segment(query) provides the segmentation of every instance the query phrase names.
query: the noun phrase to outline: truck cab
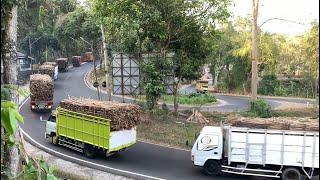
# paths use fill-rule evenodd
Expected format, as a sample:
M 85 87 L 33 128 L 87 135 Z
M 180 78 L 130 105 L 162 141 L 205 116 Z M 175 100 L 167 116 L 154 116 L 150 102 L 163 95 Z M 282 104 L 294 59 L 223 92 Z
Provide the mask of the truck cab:
M 206 80 L 198 80 L 196 84 L 196 92 L 199 93 L 204 93 L 208 92 L 209 84 L 208 86 L 208 81 Z
M 203 167 L 204 173 L 208 175 L 219 175 L 223 173 L 264 177 L 281 178 L 284 180 L 299 180 L 304 179 L 305 175 L 309 179 L 319 175 L 319 133 L 314 131 L 302 131 L 275 129 L 265 129 L 241 127 L 233 127 L 229 125 L 218 127 L 207 126 L 203 128 L 193 146 L 191 153 L 191 159 L 195 166 Z
M 193 146 L 191 153 L 191 159 L 194 163 L 194 165 L 199 166 L 205 166 L 205 163 L 209 160 L 221 160 L 223 156 L 222 157 L 223 149 L 223 136 L 222 132 L 223 132 L 221 127 L 220 127 L 207 126 L 203 128 Z
M 51 138 L 56 135 L 56 111 L 54 110 L 49 117 L 46 123 L 46 127 L 45 136 L 46 139 L 51 137 Z

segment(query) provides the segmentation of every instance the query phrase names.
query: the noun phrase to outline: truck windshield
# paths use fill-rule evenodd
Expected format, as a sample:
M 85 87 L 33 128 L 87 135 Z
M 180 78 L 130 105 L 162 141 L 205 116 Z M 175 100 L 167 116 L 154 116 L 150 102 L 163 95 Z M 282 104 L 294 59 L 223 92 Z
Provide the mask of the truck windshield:
M 56 122 L 56 116 L 53 116 L 51 115 L 48 120 L 48 121 L 52 122 Z

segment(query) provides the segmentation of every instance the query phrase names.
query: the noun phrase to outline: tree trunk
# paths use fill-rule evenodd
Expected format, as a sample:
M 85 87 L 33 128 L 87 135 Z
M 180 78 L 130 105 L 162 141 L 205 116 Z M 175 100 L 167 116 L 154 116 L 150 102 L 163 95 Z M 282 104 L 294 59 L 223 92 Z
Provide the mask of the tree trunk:
M 174 82 L 173 87 L 173 89 L 174 93 L 173 91 L 174 101 L 174 114 L 177 115 L 178 113 L 177 114 L 178 110 L 178 103 L 177 99 L 178 91 L 179 79 L 178 82 Z
M 14 6 L 11 11 L 8 22 L 7 29 L 2 31 L 1 44 L 2 46 L 1 59 L 3 66 L 3 74 L 1 74 L 3 77 L 3 84 L 8 84 L 17 85 L 17 53 L 16 49 L 17 37 L 17 6 Z M 5 144 L 3 149 L 7 159 L 4 159 L 4 163 L 9 167 L 12 175 L 15 176 L 18 174 L 19 166 L 19 154 L 16 145 L 11 148 L 8 147 L 8 144 Z M 10 93 L 12 94 L 11 98 L 12 102 L 17 100 L 17 94 L 14 90 Z M 4 130 L 1 126 L 1 132 L 5 132 Z M 1 133 L 1 137 L 3 134 Z
M 230 73 L 229 64 L 226 65 L 227 73 L 227 77 L 228 81 L 227 86 L 228 86 L 228 90 L 227 90 L 229 94 L 231 91 L 230 78 Z
M 218 88 L 218 80 L 220 72 L 220 71 L 215 70 L 214 81 L 214 85 L 213 83 L 214 88 Z
M 106 40 L 104 28 L 102 24 L 101 23 L 100 29 L 101 27 L 102 39 L 103 47 L 104 61 L 106 73 L 106 81 L 107 97 L 108 101 L 112 101 L 111 100 L 112 84 L 111 63 L 110 59 L 109 61 L 108 58 L 107 45 Z
M 3 65 L 4 72 L 3 73 L 3 83 L 6 84 L 16 84 L 17 80 L 17 65 L 16 67 L 17 59 L 16 45 L 17 39 L 17 6 L 12 9 L 11 15 L 8 22 L 8 27 L 3 34 L 2 41 L 2 50 L 1 54 L 2 58 L 1 58 Z

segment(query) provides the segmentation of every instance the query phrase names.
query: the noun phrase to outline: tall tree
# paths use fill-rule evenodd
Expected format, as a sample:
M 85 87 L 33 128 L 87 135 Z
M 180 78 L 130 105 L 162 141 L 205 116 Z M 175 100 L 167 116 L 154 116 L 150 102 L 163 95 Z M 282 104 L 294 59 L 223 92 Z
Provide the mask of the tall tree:
M 152 1 L 148 0 L 140 1 L 127 1 L 123 0 L 115 1 L 111 1 L 93 0 L 94 7 L 97 11 L 98 16 L 108 29 L 107 30 L 109 38 L 115 43 L 114 49 L 134 54 L 141 52 L 160 52 L 164 58 L 166 53 L 174 53 L 173 63 L 174 73 L 176 80 L 174 85 L 175 107 L 177 107 L 177 102 L 176 98 L 178 85 L 181 79 L 186 78 L 195 78 L 199 76 L 194 73 L 189 74 L 184 72 L 197 72 L 204 62 L 205 52 L 203 37 L 204 33 L 210 25 L 209 22 L 212 23 L 224 19 L 228 16 L 227 7 L 229 0 L 211 1 L 213 0 L 199 1 L 167 0 L 162 0 Z

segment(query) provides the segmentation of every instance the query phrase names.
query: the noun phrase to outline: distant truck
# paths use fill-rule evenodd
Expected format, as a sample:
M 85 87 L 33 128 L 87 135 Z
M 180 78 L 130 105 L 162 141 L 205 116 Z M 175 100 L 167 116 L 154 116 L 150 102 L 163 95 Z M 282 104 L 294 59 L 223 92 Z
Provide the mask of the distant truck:
M 58 71 L 60 72 L 64 72 L 68 71 L 68 58 L 60 58 L 56 59 L 56 60 L 58 67 Z
M 77 67 L 81 66 L 82 62 L 83 61 L 81 56 L 72 56 L 72 61 L 73 67 Z
M 314 132 L 283 130 L 275 130 L 255 129 L 225 126 L 220 127 L 206 126 L 202 130 L 193 146 L 191 153 L 191 159 L 195 166 L 203 167 L 205 173 L 209 175 L 218 175 L 222 173 L 230 173 L 234 174 L 258 176 L 278 178 L 280 177 L 284 180 L 301 180 L 304 175 L 310 179 L 314 176 L 319 175 L 319 132 Z
M 208 92 L 209 88 L 208 80 L 198 80 L 196 83 L 196 92 L 199 93 L 204 93 Z
M 50 65 L 54 67 L 54 73 L 52 78 L 55 80 L 57 80 L 58 76 L 58 64 L 55 62 L 45 62 L 44 61 L 43 66 L 45 66 L 49 65 L 50 67 Z
M 32 111 L 49 111 L 52 109 L 53 103 L 53 89 L 54 87 L 52 79 L 49 75 L 45 74 L 34 74 L 30 76 L 30 87 L 29 85 L 31 95 L 30 96 L 30 106 Z
M 92 52 L 86 52 L 84 58 L 85 61 L 89 62 L 93 62 L 94 61 L 94 57 Z
M 94 116 L 72 111 L 59 107 L 58 107 L 56 111 L 52 113 L 48 120 L 46 124 L 46 128 L 45 137 L 50 139 L 54 145 L 59 145 L 67 147 L 83 153 L 87 157 L 92 158 L 98 151 L 103 152 L 108 156 L 116 152 L 125 150 L 136 143 L 136 126 L 128 130 L 127 129 L 123 130 L 111 131 L 111 127 L 110 120 L 102 117 Z

